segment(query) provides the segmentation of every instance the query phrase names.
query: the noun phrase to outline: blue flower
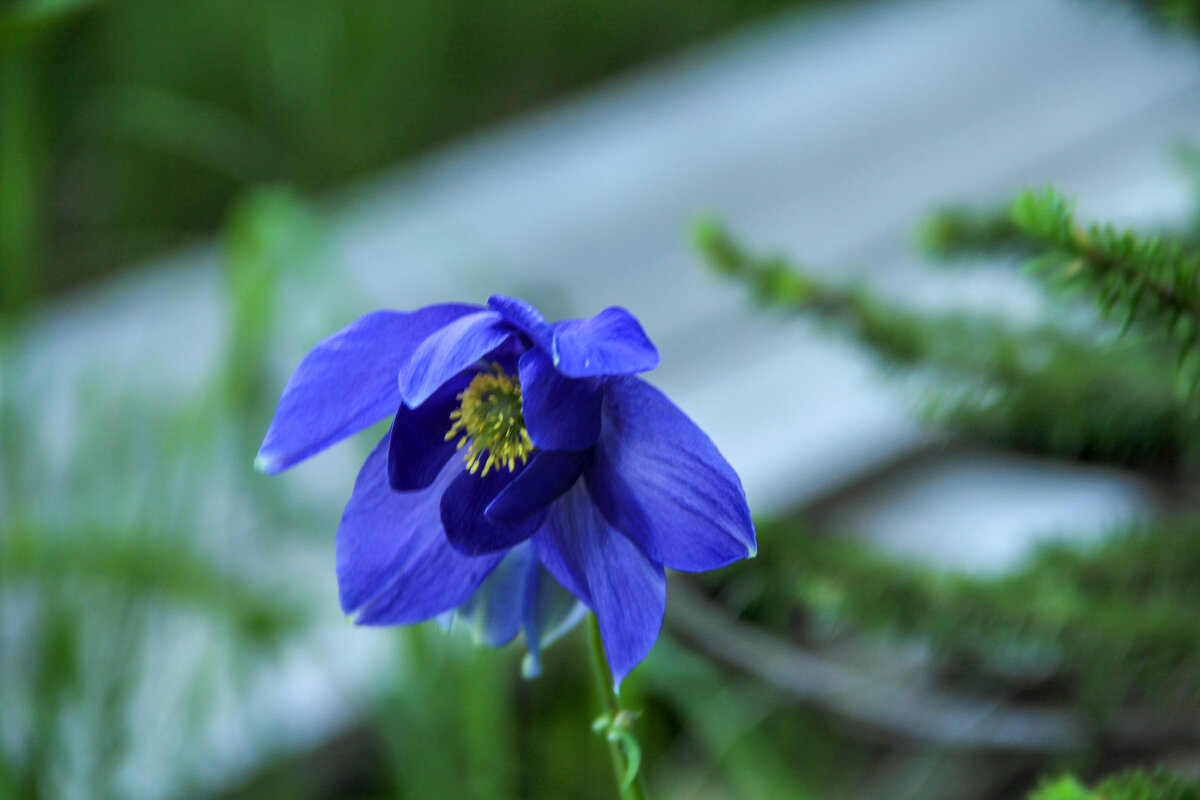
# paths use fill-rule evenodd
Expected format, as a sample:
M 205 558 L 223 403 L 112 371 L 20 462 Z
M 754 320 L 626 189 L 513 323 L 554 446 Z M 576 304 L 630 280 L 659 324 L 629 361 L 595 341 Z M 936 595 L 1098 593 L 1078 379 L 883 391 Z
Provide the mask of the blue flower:
M 658 636 L 665 608 L 665 567 L 688 572 L 714 569 L 755 554 L 755 534 L 739 478 L 706 435 L 663 394 L 634 375 L 657 367 L 658 352 L 630 312 L 613 306 L 590 318 L 549 323 L 534 307 L 513 297 L 493 296 L 486 307 L 453 304 L 429 306 L 413 312 L 379 311 L 364 316 L 311 349 L 289 380 L 255 463 L 262 471 L 275 474 L 391 414 L 392 428 L 364 462 L 337 532 L 337 570 L 341 607 L 360 624 L 391 625 L 416 623 L 454 611 L 473 621 L 485 642 L 500 644 L 523 630 L 534 659 L 540 645 L 578 617 L 546 574 L 596 614 L 616 684 L 647 655 Z

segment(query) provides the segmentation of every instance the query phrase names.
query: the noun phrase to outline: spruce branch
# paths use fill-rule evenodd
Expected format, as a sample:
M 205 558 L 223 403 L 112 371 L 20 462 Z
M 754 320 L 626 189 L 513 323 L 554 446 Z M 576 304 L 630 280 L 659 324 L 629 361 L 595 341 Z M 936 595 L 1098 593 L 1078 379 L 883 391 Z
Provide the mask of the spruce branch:
M 986 210 L 978 210 L 963 206 L 950 206 L 935 211 L 921 223 L 917 230 L 917 245 L 926 255 L 939 259 L 956 259 L 965 257 L 1011 255 L 1029 256 L 1034 248 L 1029 240 L 1015 224 L 1007 208 Z
M 795 520 L 759 523 L 760 538 L 773 544 L 775 558 L 754 568 L 768 571 L 760 580 L 782 595 L 774 600 L 798 603 L 826 628 L 835 623 L 918 639 L 931 645 L 945 667 L 957 667 L 1014 691 L 1053 683 L 1102 726 L 1113 709 L 1136 707 L 1191 715 L 1200 704 L 1200 635 L 1193 610 L 1200 601 L 1200 589 L 1193 578 L 1200 569 L 1200 521 L 1162 521 L 1117 531 L 1097 546 L 1082 548 L 1060 542 L 1042 547 L 1025 565 L 1006 575 L 979 577 L 941 571 L 878 553 L 869 545 L 839 537 L 821 536 Z
M 926 376 L 921 411 L 926 419 L 964 436 L 1031 452 L 1173 473 L 1184 471 L 1200 461 L 1200 410 L 1180 396 L 1173 375 L 1173 360 L 1160 349 L 1133 337 L 1101 344 L 1051 325 L 1021 328 L 999 318 L 953 313 L 931 314 L 906 310 L 859 287 L 836 287 L 778 256 L 758 256 L 747 251 L 719 224 L 708 219 L 695 229 L 701 252 L 715 271 L 749 286 L 758 303 L 815 318 L 867 348 L 883 366 L 901 374 Z
M 997 708 L 994 702 L 953 693 L 928 690 L 918 682 L 891 679 L 837 663 L 800 647 L 767 628 L 737 620 L 682 581 L 671 585 L 666 620 L 672 632 L 714 659 L 755 678 L 779 692 L 820 709 L 891 742 L 898 736 L 958 751 L 981 750 L 1024 753 L 1083 751 L 1090 743 L 1086 725 L 1075 714 L 1052 709 L 1022 708 Z M 1138 729 L 1139 741 L 1146 731 Z M 1166 737 L 1175 739 L 1173 730 Z
M 1200 284 L 1196 283 L 1200 265 L 1200 254 L 1179 240 L 1156 236 L 1144 236 L 1108 225 L 1094 225 L 1085 229 L 1075 223 L 1073 205 L 1051 188 L 1041 192 L 1025 192 L 1015 199 L 1011 211 L 1015 225 L 1041 247 L 1043 253 L 1030 262 L 1030 271 L 1052 286 L 1084 291 L 1093 298 L 1106 318 L 1119 320 L 1123 333 L 1135 324 L 1147 330 L 1162 333 L 1177 346 L 1181 362 L 1195 347 L 1200 333 Z
M 695 228 L 695 240 L 700 251 L 714 271 L 747 285 L 760 304 L 812 316 L 857 339 L 888 366 L 932 366 L 951 373 L 1011 381 L 1024 375 L 1020 361 L 1031 357 L 1031 363 L 1040 360 L 1042 349 L 999 320 L 967 315 L 923 315 L 897 307 L 862 288 L 833 286 L 778 255 L 759 256 L 744 249 L 726 230 L 713 220 L 705 220 Z
M 716 660 L 755 678 L 779 692 L 850 723 L 865 733 L 875 733 L 891 744 L 899 736 L 954 751 L 997 751 L 1015 753 L 1082 752 L 1093 750 L 1101 732 L 1106 745 L 1116 748 L 1166 747 L 1195 742 L 1200 732 L 1192 714 L 1158 714 L 1138 709 L 1127 709 L 1097 732 L 1094 721 L 1075 710 L 1017 703 L 998 705 L 994 698 L 954 690 L 927 686 L 925 682 L 859 669 L 798 646 L 794 641 L 732 617 L 682 580 L 672 585 L 666 619 L 672 631 Z

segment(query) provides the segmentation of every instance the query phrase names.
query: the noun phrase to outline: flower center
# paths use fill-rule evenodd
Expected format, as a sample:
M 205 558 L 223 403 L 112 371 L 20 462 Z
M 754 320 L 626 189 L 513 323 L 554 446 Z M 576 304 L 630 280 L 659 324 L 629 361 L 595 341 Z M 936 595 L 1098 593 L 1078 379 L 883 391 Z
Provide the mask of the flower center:
M 502 466 L 513 472 L 517 461 L 526 462 L 534 448 L 523 420 L 521 388 L 518 380 L 506 374 L 499 364 L 493 363 L 492 371 L 479 373 L 458 397 L 461 405 L 449 415 L 454 424 L 444 438 L 448 442 L 461 432 L 462 436 L 457 445 L 459 449 L 470 442 L 465 458 L 468 471 L 473 474 L 478 471 L 485 451 L 488 455 L 483 463 L 482 478 L 494 466 L 498 469 Z

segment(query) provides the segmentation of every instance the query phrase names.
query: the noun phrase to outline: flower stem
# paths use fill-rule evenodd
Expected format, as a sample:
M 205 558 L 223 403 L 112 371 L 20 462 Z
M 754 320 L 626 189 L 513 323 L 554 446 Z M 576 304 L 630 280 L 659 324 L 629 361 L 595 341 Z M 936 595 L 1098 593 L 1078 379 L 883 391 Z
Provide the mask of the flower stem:
M 598 732 L 606 732 L 612 729 L 623 714 L 618 697 L 615 692 L 610 671 L 604 652 L 602 639 L 597 619 L 594 614 L 588 614 L 588 635 L 594 676 L 602 708 L 602 716 L 595 727 Z M 607 734 L 607 738 L 620 800 L 645 800 L 646 795 L 639 770 L 630 782 L 626 777 L 632 764 L 632 768 L 637 771 L 640 754 L 622 749 L 622 738 L 632 742 L 636 751 L 636 746 L 631 733 L 626 732 L 623 738 Z

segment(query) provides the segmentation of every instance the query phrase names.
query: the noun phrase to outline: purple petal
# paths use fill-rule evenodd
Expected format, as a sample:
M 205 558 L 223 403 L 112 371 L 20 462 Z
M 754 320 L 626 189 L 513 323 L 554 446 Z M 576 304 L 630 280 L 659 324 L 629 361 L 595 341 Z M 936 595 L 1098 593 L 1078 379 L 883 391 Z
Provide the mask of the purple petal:
M 485 509 L 485 514 L 490 521 L 498 523 L 513 523 L 526 518 L 544 509 L 573 486 L 591 459 L 591 450 L 579 451 L 537 451 L 526 467 L 500 491 Z
M 257 468 L 273 475 L 346 437 L 361 430 L 393 413 L 401 400 L 396 385 L 396 375 L 429 334 L 464 316 L 480 310 L 474 306 L 454 304 L 429 306 L 412 312 L 380 311 L 367 314 L 319 343 L 306 355 L 288 381 L 255 462 Z
M 488 306 L 502 315 L 509 323 L 529 337 L 536 346 L 549 352 L 552 345 L 552 330 L 545 318 L 535 307 L 523 300 L 502 295 L 494 295 L 488 299 Z
M 609 375 L 626 375 L 655 369 L 659 363 L 659 354 L 634 316 L 622 307 L 610 307 L 591 318 L 558 322 L 552 326 L 554 331 L 552 352 L 555 367 L 566 376 L 576 378 Z
M 466 600 L 499 562 L 502 556 L 467 557 L 457 553 L 447 542 L 440 523 L 440 498 L 447 486 L 462 472 L 462 463 L 452 458 L 428 490 L 400 494 L 389 489 L 387 474 L 388 437 L 384 438 L 369 456 L 361 469 L 337 533 L 337 572 L 341 605 L 347 614 L 359 611 L 355 621 L 361 624 L 407 624 L 421 621 L 454 608 Z
M 450 379 L 504 344 L 516 334 L 496 311 L 479 311 L 458 319 L 427 337 L 413 353 L 411 358 L 399 373 L 399 389 L 404 401 L 410 408 L 418 407 Z
M 591 608 L 597 616 L 606 653 L 616 686 L 650 652 L 661 628 L 665 608 L 666 582 L 662 565 L 654 562 L 636 545 L 609 525 L 593 504 L 584 484 L 580 483 L 553 506 L 550 517 L 534 539 L 534 547 L 540 559 L 560 583 Z
M 718 568 L 756 553 L 755 532 L 739 478 L 708 437 L 659 390 L 634 377 L 609 381 L 604 399 L 604 428 L 585 480 L 598 507 L 612 524 L 640 545 L 652 559 L 678 571 L 702 571 Z
M 532 536 L 545 520 L 545 511 L 512 523 L 496 523 L 485 517 L 485 509 L 513 478 L 513 474 L 502 468 L 491 471 L 485 476 L 462 471 L 450 484 L 441 498 L 440 513 L 446 536 L 452 546 L 464 555 L 476 555 L 509 549 Z
M 388 473 L 391 487 L 398 491 L 411 491 L 426 488 L 437 477 L 446 461 L 455 451 L 456 440 L 446 441 L 445 437 L 452 425 L 450 414 L 460 405 L 457 395 L 466 388 L 474 374 L 468 371 L 452 378 L 419 407 L 411 409 L 401 403 L 392 426 L 388 459 Z
M 541 568 L 527 542 L 512 549 L 469 599 L 455 611 L 455 621 L 471 628 L 478 642 L 494 647 L 503 645 L 512 640 L 521 628 L 524 616 L 527 589 L 530 573 Z
M 526 352 L 519 361 L 519 378 L 521 383 L 523 415 L 531 440 L 536 447 L 548 450 L 581 450 L 592 446 L 599 436 L 601 424 L 602 385 L 598 379 L 573 379 L 566 377 L 555 369 L 549 357 L 542 350 L 534 349 Z

